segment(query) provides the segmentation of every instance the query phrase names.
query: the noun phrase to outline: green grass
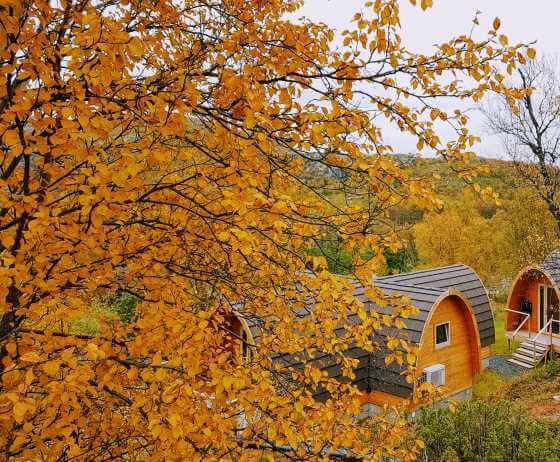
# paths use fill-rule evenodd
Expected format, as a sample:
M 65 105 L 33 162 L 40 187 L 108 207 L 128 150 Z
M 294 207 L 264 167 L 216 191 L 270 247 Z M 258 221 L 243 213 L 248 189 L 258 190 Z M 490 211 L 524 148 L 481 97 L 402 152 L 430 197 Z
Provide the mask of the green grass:
M 505 334 L 505 305 L 503 304 L 493 303 L 493 309 L 495 325 L 496 341 L 493 346 L 493 350 L 494 354 L 501 355 L 508 355 L 516 349 L 519 343 L 518 341 L 512 341 L 511 348 L 511 352 L 508 348 L 508 341 Z

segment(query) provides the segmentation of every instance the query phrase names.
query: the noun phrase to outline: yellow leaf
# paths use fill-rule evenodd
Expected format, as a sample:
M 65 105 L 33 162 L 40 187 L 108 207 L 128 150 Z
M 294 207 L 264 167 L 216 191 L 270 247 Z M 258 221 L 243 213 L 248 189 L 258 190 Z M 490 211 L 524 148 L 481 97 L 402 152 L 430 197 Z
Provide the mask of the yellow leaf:
M 14 440 L 10 449 L 14 450 L 17 449 L 18 449 L 24 445 L 27 441 L 27 437 L 20 435 L 14 439 Z
M 498 30 L 500 28 L 501 22 L 499 18 L 497 17 L 496 17 L 493 22 L 493 26 L 494 30 Z
M 141 40 L 137 37 L 133 37 L 128 45 L 129 50 L 132 56 L 135 57 L 141 57 L 143 53 L 143 44 Z
M 318 369 L 314 368 L 311 372 L 311 376 L 315 383 L 317 383 L 321 380 L 322 374 L 322 372 Z
M 367 314 L 365 310 L 361 307 L 358 310 L 358 315 L 361 320 L 364 321 L 367 319 Z
M 227 389 L 231 388 L 232 384 L 234 383 L 234 379 L 232 376 L 228 375 L 224 375 L 223 380 L 222 378 L 222 383 L 225 389 Z
M 13 355 L 16 353 L 17 347 L 15 342 L 11 342 L 7 344 L 6 345 L 6 350 L 7 350 L 9 354 Z
M 19 143 L 19 137 L 18 133 L 14 130 L 8 130 L 4 135 L 4 141 L 6 145 L 11 146 L 12 146 Z
M 55 360 L 57 361 L 50 361 L 44 364 L 43 364 L 42 368 L 49 376 L 53 376 L 57 374 L 59 371 L 61 365 L 61 361 Z
M 14 419 L 15 417 L 16 422 L 21 423 L 23 422 L 25 414 L 26 413 L 28 408 L 26 404 L 20 401 L 20 402 L 15 403 L 13 407 Z
M 103 359 L 105 356 L 104 352 L 100 350 L 96 344 L 92 343 L 88 343 L 87 348 L 86 346 L 87 353 L 87 357 L 92 360 Z
M 536 56 L 536 50 L 533 48 L 528 48 L 527 51 L 527 55 L 530 59 L 534 59 Z
M 287 89 L 283 88 L 282 88 L 280 92 L 279 101 L 281 104 L 286 105 L 290 105 L 291 103 L 291 98 Z

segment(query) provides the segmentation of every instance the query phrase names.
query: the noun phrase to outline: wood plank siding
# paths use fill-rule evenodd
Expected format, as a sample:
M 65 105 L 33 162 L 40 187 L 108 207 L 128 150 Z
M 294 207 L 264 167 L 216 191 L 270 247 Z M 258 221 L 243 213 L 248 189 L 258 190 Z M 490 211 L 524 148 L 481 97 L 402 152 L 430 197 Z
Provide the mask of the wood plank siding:
M 453 296 L 449 296 L 444 299 L 435 307 L 431 317 L 425 328 L 419 348 L 418 371 L 435 364 L 443 364 L 445 368 L 445 387 L 448 395 L 472 387 L 474 379 L 474 375 L 480 371 L 480 358 L 479 347 L 477 340 L 476 325 L 473 320 L 468 308 L 460 298 Z M 440 347 L 436 346 L 435 337 L 435 325 L 450 322 L 450 340 L 449 345 Z

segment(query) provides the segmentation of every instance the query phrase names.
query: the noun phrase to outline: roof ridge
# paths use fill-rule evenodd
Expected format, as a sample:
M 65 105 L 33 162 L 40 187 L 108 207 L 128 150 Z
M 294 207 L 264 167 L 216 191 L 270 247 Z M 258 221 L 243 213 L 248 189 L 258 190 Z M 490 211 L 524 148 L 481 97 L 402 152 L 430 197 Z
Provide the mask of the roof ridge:
M 464 268 L 469 269 L 469 267 L 462 263 L 457 263 L 449 265 L 423 269 L 414 271 L 406 272 L 395 274 L 382 276 L 375 279 L 382 279 L 389 280 L 400 277 L 405 277 L 411 275 L 419 275 L 423 273 L 432 273 L 441 270 L 449 269 L 454 268 Z
M 436 292 L 440 294 L 445 292 L 449 289 L 444 288 L 415 284 L 407 284 L 400 281 L 399 282 L 387 281 L 380 281 L 379 280 L 380 284 L 376 283 L 376 280 L 373 281 L 374 286 L 382 285 L 400 287 L 404 288 L 417 289 Z

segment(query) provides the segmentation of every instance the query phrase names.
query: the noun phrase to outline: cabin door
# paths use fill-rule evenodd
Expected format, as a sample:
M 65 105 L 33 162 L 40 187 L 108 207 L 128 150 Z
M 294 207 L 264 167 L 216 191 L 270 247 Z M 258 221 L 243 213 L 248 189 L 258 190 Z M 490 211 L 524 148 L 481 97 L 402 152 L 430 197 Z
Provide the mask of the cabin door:
M 554 288 L 544 285 L 539 285 L 538 299 L 539 315 L 539 330 L 545 327 L 545 326 L 551 318 L 555 320 L 552 324 L 552 332 L 555 334 L 560 334 L 560 322 L 555 322 L 560 320 L 560 305 L 558 297 Z

